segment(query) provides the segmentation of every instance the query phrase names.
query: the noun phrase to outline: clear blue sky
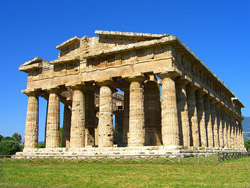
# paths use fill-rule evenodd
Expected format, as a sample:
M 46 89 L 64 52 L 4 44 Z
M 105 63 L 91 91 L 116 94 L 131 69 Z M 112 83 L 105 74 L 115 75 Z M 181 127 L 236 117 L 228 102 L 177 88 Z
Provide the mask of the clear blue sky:
M 27 74 L 18 71 L 18 66 L 36 56 L 49 60 L 53 60 L 57 58 L 58 51 L 55 46 L 74 36 L 84 37 L 84 35 L 95 36 L 94 30 L 107 30 L 137 32 L 160 33 L 166 33 L 175 35 L 189 47 L 235 94 L 245 105 L 243 112 L 243 116 L 250 116 L 250 85 L 249 87 L 250 77 L 250 1 L 246 0 L 236 1 L 224 0 L 216 1 L 194 0 L 190 1 L 182 0 L 163 0 L 159 1 L 135 0 L 117 1 L 119 0 L 110 0 L 105 2 L 100 0 L 90 1 L 70 0 L 28 0 L 24 1 L 16 0 L 2 0 L 0 3 L 0 31 L 1 85 L 0 128 L 0 134 L 6 136 L 18 132 L 24 135 L 27 101 L 27 97 L 19 91 L 26 88 Z M 40 99 L 40 117 L 39 140 L 43 140 L 44 131 L 45 107 L 45 101 Z

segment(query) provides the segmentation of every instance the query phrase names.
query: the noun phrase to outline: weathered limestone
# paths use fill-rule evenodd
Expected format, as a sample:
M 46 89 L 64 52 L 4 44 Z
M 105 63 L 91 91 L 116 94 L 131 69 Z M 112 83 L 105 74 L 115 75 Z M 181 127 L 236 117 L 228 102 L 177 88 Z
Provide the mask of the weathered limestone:
M 71 122 L 71 109 L 70 111 L 69 106 L 65 105 L 64 106 L 64 111 L 63 126 L 62 144 L 63 147 L 69 148 L 70 146 L 70 138 Z
M 176 94 L 175 79 L 176 75 L 172 74 L 165 74 L 160 76 L 162 76 L 162 102 L 161 106 L 162 118 L 162 137 L 163 145 L 166 146 L 179 146 L 180 143 L 179 138 L 178 118 L 177 111 L 177 103 Z
M 38 95 L 37 97 L 36 93 L 27 93 L 28 97 L 28 103 L 26 121 L 25 134 L 25 138 L 24 145 L 25 149 L 32 148 L 37 148 L 38 142 Z
M 47 117 L 46 136 L 46 148 L 55 148 L 59 147 L 59 142 L 60 130 L 59 132 L 60 124 L 60 103 L 58 95 L 56 94 L 56 90 L 51 90 L 47 92 L 49 92 L 48 111 Z
M 182 137 L 184 139 L 180 139 L 181 145 L 185 146 L 183 147 L 188 147 L 191 145 L 190 142 L 190 129 L 188 112 L 187 99 L 186 86 L 189 82 L 189 81 L 182 79 L 183 80 L 178 80 L 176 85 L 177 89 L 177 100 L 178 118 L 180 134 L 180 138 Z
M 128 138 L 129 124 L 129 97 L 130 99 L 129 94 L 129 89 L 127 88 L 125 89 L 124 90 L 124 103 L 123 118 L 123 145 L 127 146 L 128 142 Z
M 158 85 L 155 81 L 149 81 L 145 84 L 144 89 L 144 98 L 145 124 L 145 145 L 152 145 L 152 146 L 156 145 L 160 145 L 162 144 L 161 133 L 161 113 L 160 94 L 160 89 Z
M 197 147 L 201 146 L 200 145 L 200 139 L 198 123 L 197 116 L 197 109 L 196 104 L 195 91 L 199 88 L 195 86 L 188 86 L 187 89 L 187 100 L 188 110 L 189 122 L 191 129 L 191 140 L 192 146 Z
M 214 147 L 216 148 L 220 147 L 219 134 L 219 129 L 218 118 L 218 114 L 216 112 L 216 108 L 215 103 L 213 100 L 211 103 L 211 109 L 210 107 L 211 113 L 211 120 L 212 124 L 213 138 Z
M 219 147 L 224 148 L 225 144 L 224 146 L 224 129 L 223 125 L 224 126 L 223 122 L 222 117 L 220 106 L 221 105 L 217 105 L 220 103 L 216 104 L 216 108 L 217 120 L 218 129 L 219 143 Z
M 204 97 L 204 101 L 205 117 L 205 122 L 207 130 L 207 135 L 208 147 L 214 147 L 213 134 L 212 120 L 211 117 L 211 106 L 210 102 L 211 98 L 209 95 L 207 95 Z
M 197 111 L 198 123 L 200 130 L 200 139 L 201 147 L 207 147 L 207 142 L 208 144 L 207 138 L 207 134 L 205 121 L 205 117 L 204 102 L 203 96 L 205 95 L 205 92 L 201 91 L 203 90 L 198 90 L 196 93 Z
M 85 145 L 87 146 L 91 146 L 95 144 L 95 127 L 96 129 L 95 120 L 96 116 L 95 111 L 95 104 L 94 91 L 89 88 L 87 88 L 85 92 L 86 105 L 85 108 L 85 118 L 86 122 L 85 123 Z
M 80 148 L 85 146 L 85 96 L 83 90 L 83 88 L 79 86 L 75 86 L 74 88 L 73 86 L 73 91 L 72 110 L 71 126 L 70 141 L 70 148 Z
M 60 51 L 56 60 L 48 61 L 36 57 L 20 66 L 19 70 L 28 73 L 27 87 L 23 92 L 29 96 L 25 132 L 25 144 L 24 153 L 31 151 L 41 151 L 50 154 L 62 151 L 66 153 L 87 155 L 89 150 L 95 154 L 108 154 L 112 152 L 118 154 L 156 153 L 161 154 L 185 152 L 205 152 L 244 151 L 244 145 L 241 123 L 243 119 L 241 114 L 242 102 L 206 67 L 202 61 L 193 54 L 177 37 L 167 34 L 153 34 L 101 31 L 97 31 L 98 37 L 74 37 L 57 46 Z M 46 114 L 45 149 L 37 149 L 38 137 L 38 97 L 42 97 L 48 101 Z M 62 144 L 63 148 L 59 148 L 59 107 L 60 101 L 64 106 L 64 110 Z M 115 121 L 113 127 L 113 118 L 115 114 Z
M 100 90 L 100 105 L 99 114 L 98 135 L 99 133 L 98 140 L 98 146 L 101 147 L 112 147 L 113 145 L 113 126 L 112 107 L 112 92 L 110 86 L 106 85 L 105 86 L 105 82 L 104 85 L 101 85 Z
M 138 78 L 134 78 L 129 81 L 131 81 L 130 88 L 130 93 L 129 114 L 129 132 L 128 145 L 131 146 L 143 146 L 145 142 L 145 131 L 144 112 L 143 93 L 142 80 L 140 77 Z

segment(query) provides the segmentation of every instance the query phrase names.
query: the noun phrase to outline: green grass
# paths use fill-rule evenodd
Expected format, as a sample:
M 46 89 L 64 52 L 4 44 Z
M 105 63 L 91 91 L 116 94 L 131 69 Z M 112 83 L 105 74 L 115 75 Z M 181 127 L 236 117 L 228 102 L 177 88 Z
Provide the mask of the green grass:
M 195 164 L 194 160 L 183 159 L 181 163 L 175 163 L 169 162 L 162 164 L 149 162 L 145 164 L 132 164 L 132 162 L 127 161 L 126 163 L 118 162 L 110 162 L 106 164 L 95 162 L 91 163 L 71 161 L 65 161 L 63 164 L 62 161 L 36 160 L 31 161 L 17 160 L 8 160 L 0 161 L 0 187 L 45 187 L 49 186 L 70 187 L 146 187 L 202 187 L 238 187 L 250 187 L 250 157 L 220 163 L 216 163 L 213 158 L 213 162 L 201 159 L 201 163 Z

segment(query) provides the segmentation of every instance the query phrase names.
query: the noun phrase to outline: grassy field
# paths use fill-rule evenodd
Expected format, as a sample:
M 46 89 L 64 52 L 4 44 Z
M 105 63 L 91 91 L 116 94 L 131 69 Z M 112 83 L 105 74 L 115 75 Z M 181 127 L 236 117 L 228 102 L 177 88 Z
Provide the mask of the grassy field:
M 0 187 L 85 187 L 162 187 L 210 187 L 229 187 L 231 188 L 250 187 L 250 157 L 230 161 L 218 163 L 215 161 L 207 161 L 197 164 L 193 161 L 183 161 L 180 164 L 176 163 L 168 162 L 164 164 L 155 164 L 150 162 L 146 164 L 129 164 L 129 162 L 124 164 L 120 163 L 111 163 L 106 164 L 94 162 L 90 163 L 71 161 L 65 161 L 63 164 L 62 161 L 42 161 L 36 160 L 32 161 L 16 160 L 8 160 L 0 161 Z

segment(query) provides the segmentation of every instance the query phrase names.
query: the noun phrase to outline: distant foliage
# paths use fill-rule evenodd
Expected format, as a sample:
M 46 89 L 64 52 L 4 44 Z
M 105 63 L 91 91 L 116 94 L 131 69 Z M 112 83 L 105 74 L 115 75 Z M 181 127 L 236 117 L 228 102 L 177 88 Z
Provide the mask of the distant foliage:
M 246 147 L 249 152 L 250 150 L 250 139 L 246 140 L 245 141 L 245 149 Z
M 13 140 L 5 140 L 2 139 L 1 143 L 0 141 L 0 155 L 12 155 L 19 151 L 21 151 L 21 147 L 20 144 Z
M 16 133 L 15 132 L 12 136 L 12 137 L 16 142 L 20 144 L 22 140 L 22 138 L 20 134 Z
M 45 144 L 41 142 L 39 143 L 38 144 L 38 148 L 45 148 Z
M 4 136 L 0 135 L 0 143 L 1 141 L 3 137 Z
M 24 146 L 20 145 L 22 139 L 20 134 L 16 133 L 14 133 L 12 137 L 6 136 L 8 137 L 5 137 L 1 136 L 0 139 L 0 155 L 12 155 L 16 153 L 17 152 L 22 151 L 23 147 Z

